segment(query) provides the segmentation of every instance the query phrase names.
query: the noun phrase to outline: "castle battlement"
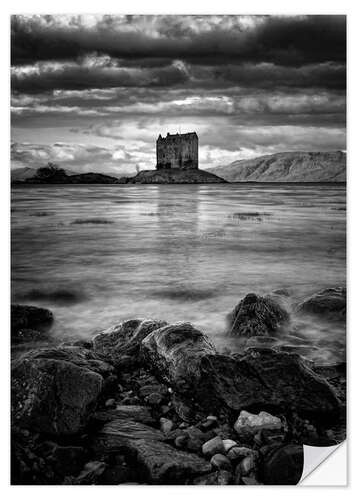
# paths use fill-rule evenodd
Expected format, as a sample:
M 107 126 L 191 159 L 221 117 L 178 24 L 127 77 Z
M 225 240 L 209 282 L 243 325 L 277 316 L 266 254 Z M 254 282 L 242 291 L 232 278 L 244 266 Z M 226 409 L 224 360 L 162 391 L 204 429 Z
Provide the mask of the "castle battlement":
M 198 169 L 198 137 L 196 132 L 189 132 L 191 133 L 177 134 L 173 134 L 167 133 L 166 137 L 159 136 L 156 143 L 157 161 L 156 170 L 177 168 L 180 169 Z

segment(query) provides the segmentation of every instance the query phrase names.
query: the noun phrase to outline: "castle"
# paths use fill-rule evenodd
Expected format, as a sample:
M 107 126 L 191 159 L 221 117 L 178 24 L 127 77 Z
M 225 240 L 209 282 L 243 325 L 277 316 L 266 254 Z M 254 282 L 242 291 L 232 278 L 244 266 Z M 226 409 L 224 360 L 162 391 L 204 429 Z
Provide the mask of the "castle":
M 190 132 L 192 133 L 178 134 L 173 134 L 167 133 L 166 138 L 162 137 L 160 133 L 156 143 L 157 161 L 156 170 L 171 169 L 178 169 L 182 170 L 193 169 L 198 169 L 198 137 L 196 132 Z

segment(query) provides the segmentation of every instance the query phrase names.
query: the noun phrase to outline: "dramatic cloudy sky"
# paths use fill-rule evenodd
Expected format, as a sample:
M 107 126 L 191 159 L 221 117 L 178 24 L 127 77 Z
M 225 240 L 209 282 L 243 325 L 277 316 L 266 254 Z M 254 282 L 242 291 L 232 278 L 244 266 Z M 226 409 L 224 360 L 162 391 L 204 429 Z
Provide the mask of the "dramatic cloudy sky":
M 13 16 L 12 24 L 12 167 L 39 167 L 51 161 L 74 171 L 134 172 L 137 166 L 141 169 L 155 167 L 155 141 L 159 133 L 197 131 L 200 142 L 200 166 L 204 168 L 240 159 L 283 151 L 345 149 L 346 75 L 346 29 L 344 16 L 87 16 Z

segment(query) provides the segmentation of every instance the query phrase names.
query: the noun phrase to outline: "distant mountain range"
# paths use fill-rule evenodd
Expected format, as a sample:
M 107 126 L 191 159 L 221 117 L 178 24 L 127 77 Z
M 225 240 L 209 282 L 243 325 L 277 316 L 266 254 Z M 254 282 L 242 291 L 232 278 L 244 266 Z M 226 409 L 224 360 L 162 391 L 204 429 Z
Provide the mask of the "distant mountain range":
M 226 165 L 206 169 L 230 182 L 247 182 L 251 181 L 258 182 L 346 182 L 346 153 L 339 151 L 332 152 L 286 152 L 263 156 L 247 160 L 238 160 Z
M 28 167 L 25 167 L 21 168 L 11 169 L 11 181 L 19 181 L 24 180 L 28 178 L 30 178 L 36 175 L 36 169 Z

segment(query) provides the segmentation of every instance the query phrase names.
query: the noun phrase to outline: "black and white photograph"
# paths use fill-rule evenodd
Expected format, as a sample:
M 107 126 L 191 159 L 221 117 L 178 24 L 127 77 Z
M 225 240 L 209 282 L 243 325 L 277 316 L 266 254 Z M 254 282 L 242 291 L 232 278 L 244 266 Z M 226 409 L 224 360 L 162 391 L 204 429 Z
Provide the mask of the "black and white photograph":
M 305 447 L 326 448 L 346 441 L 346 16 L 293 14 L 253 15 L 83 14 L 13 14 L 9 20 L 11 35 L 11 167 L 11 429 L 11 485 L 218 485 L 222 486 L 297 485 L 306 475 Z

